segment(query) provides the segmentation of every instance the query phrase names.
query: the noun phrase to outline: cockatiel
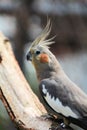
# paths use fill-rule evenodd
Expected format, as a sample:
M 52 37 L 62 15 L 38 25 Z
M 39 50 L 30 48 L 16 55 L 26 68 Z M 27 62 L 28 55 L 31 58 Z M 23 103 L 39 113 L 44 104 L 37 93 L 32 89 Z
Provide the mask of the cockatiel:
M 70 80 L 64 72 L 58 61 L 51 51 L 49 49 L 49 44 L 50 46 L 53 42 L 54 43 L 52 38 L 47 40 L 46 39 L 49 34 L 51 30 L 51 27 L 50 20 L 49 20 L 45 28 L 39 37 L 37 37 L 35 41 L 32 44 L 29 49 L 29 51 L 27 54 L 27 60 L 30 60 L 33 64 L 35 68 L 37 76 L 38 82 L 39 80 L 39 85 L 38 89 L 40 92 L 40 96 L 43 98 L 46 105 L 49 109 L 48 112 L 52 114 L 52 113 L 56 115 L 58 114 L 69 120 L 70 122 L 75 124 L 79 126 L 84 129 L 87 129 L 87 95 L 75 84 Z M 66 123 L 65 121 L 64 123 Z

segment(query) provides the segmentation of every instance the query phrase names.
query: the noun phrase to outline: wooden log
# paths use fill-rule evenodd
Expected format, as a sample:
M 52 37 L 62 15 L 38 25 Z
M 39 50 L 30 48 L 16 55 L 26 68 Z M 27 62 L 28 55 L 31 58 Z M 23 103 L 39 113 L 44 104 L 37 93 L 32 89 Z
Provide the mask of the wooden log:
M 39 101 L 37 97 L 35 96 L 27 82 L 22 73 L 20 69 L 12 51 L 12 49 L 10 45 L 9 41 L 6 37 L 5 38 L 1 32 L 0 34 L 0 97 L 6 108 L 8 112 L 8 113 L 13 121 L 20 127 L 24 129 L 26 129 L 30 130 L 31 128 L 37 130 L 48 130 L 51 125 L 51 121 L 44 120 L 40 117 L 43 113 L 47 112 L 46 111 L 42 105 Z

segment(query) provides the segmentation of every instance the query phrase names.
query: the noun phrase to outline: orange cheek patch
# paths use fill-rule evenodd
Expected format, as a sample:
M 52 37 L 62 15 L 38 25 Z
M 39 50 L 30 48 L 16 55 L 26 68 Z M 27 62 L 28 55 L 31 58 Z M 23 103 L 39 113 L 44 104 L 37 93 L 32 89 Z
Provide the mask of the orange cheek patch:
M 41 54 L 40 57 L 40 62 L 45 63 L 49 62 L 49 58 L 47 54 Z

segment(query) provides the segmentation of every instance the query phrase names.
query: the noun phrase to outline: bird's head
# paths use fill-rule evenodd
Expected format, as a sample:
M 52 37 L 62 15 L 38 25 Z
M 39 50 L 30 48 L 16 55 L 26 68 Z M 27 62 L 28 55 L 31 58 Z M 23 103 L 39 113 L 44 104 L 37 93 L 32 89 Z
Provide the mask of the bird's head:
M 36 70 L 37 72 L 38 70 L 38 73 L 43 71 L 50 70 L 51 70 L 54 65 L 52 64 L 54 64 L 56 59 L 54 55 L 53 55 L 49 49 L 49 44 L 50 46 L 53 42 L 54 44 L 53 38 L 46 40 L 46 39 L 48 36 L 51 30 L 51 25 L 50 20 L 49 20 L 45 28 L 42 32 L 40 36 L 39 35 L 31 45 L 27 54 L 27 60 L 30 60 L 33 64 Z

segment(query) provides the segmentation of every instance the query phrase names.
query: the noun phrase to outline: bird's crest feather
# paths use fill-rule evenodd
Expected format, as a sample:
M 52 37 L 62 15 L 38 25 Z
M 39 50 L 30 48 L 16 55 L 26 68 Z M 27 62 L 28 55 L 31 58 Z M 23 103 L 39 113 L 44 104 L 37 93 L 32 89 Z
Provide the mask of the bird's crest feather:
M 39 46 L 45 47 L 49 48 L 49 45 L 53 44 L 55 42 L 51 40 L 53 40 L 55 36 L 47 40 L 46 39 L 49 35 L 51 31 L 51 25 L 52 27 L 50 20 L 48 20 L 46 27 L 45 27 L 40 36 L 38 36 L 32 44 L 31 47 L 34 47 L 38 45 Z

